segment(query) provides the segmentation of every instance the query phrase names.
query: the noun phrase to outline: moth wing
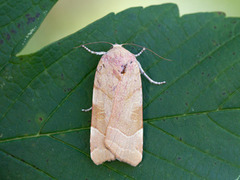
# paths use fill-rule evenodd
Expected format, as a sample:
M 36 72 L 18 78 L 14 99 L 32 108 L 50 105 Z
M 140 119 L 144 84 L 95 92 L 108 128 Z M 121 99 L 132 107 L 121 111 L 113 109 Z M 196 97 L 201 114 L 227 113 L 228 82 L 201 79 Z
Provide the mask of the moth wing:
M 112 106 L 113 106 L 106 133 L 105 142 L 106 147 L 115 155 L 118 160 L 125 162 L 133 166 L 137 165 L 141 162 L 142 158 L 143 138 L 143 130 L 142 99 L 142 87 L 140 74 L 139 69 L 135 56 L 131 62 L 131 66 L 126 67 L 126 72 L 122 77 L 117 86 L 115 92 L 114 100 Z
M 100 164 L 107 161 L 115 160 L 115 155 L 109 151 L 106 147 L 104 143 L 105 138 L 106 130 L 109 120 L 111 113 L 114 97 L 114 93 L 113 89 L 117 84 L 118 80 L 110 76 L 111 72 L 112 72 L 112 68 L 103 56 L 99 62 L 96 72 L 94 82 L 93 94 L 92 105 L 92 118 L 91 123 L 90 142 L 91 158 L 96 165 Z

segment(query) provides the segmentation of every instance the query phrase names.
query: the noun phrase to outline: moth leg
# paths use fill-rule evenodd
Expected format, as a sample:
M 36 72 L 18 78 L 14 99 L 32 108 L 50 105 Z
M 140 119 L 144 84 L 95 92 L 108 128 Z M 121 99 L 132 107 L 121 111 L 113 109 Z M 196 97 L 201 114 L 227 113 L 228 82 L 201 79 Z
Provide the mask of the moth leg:
M 92 110 L 92 107 L 91 107 L 87 109 L 82 109 L 83 112 L 87 112 Z
M 81 45 L 81 47 L 85 48 L 87 51 L 93 54 L 99 55 L 103 55 L 107 53 L 103 51 L 99 52 L 96 52 L 91 50 L 84 45 Z
M 135 54 L 135 57 L 138 57 L 139 56 L 146 50 L 144 46 L 143 49 L 137 54 Z
M 143 74 L 149 81 L 151 83 L 159 85 L 167 83 L 165 82 L 167 81 L 158 82 L 153 80 L 146 74 L 141 65 L 137 60 L 137 64 L 138 63 L 141 74 Z

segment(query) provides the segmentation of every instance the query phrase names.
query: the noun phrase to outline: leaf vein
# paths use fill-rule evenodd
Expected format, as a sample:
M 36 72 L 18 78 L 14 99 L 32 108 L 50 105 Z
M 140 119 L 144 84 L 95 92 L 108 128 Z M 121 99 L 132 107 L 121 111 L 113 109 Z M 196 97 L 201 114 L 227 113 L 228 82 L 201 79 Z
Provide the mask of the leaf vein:
M 168 89 L 176 83 L 176 82 L 180 80 L 191 71 L 197 67 L 197 66 L 205 61 L 209 55 L 210 55 L 217 52 L 218 50 L 226 44 L 230 42 L 232 40 L 238 36 L 240 36 L 240 33 L 226 41 L 219 46 L 218 47 L 207 54 L 198 62 L 197 62 L 191 67 L 177 78 L 172 82 L 170 83 L 169 84 L 165 89 L 151 99 L 144 107 L 144 109 L 147 107 L 154 101 L 162 94 Z
M 26 165 L 29 167 L 33 168 L 35 170 L 40 172 L 48 177 L 55 179 L 57 179 L 53 177 L 53 176 L 39 168 L 34 165 L 29 163 L 30 162 L 27 162 L 24 160 L 16 156 L 5 151 L 1 149 L 0 150 L 1 151 L 8 156 Z
M 148 123 L 148 124 L 160 131 L 164 132 L 167 135 L 171 137 L 175 140 L 181 143 L 182 143 L 188 147 L 195 150 L 199 151 L 199 152 L 208 156 L 212 158 L 228 164 L 231 166 L 238 167 L 236 168 L 240 168 L 240 165 L 234 163 L 225 159 L 222 159 L 222 158 L 212 154 L 201 149 L 195 146 L 192 146 L 191 144 L 181 141 L 176 137 L 172 134 L 168 132 L 167 132 L 153 124 L 149 122 Z

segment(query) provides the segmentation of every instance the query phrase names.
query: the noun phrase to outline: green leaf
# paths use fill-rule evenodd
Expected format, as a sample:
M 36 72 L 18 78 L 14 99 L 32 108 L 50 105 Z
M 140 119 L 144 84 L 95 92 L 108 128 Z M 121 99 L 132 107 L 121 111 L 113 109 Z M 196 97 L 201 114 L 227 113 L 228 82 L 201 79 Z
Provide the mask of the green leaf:
M 180 17 L 177 6 L 173 4 L 168 4 L 143 8 L 131 8 L 117 14 L 111 13 L 76 33 L 48 46 L 33 54 L 21 56 L 15 56 L 25 45 L 55 2 L 46 0 L 25 1 L 8 1 L 0 2 L 0 138 L 0 179 L 149 179 L 236 179 L 240 177 L 240 51 L 240 18 L 226 18 L 223 13 L 202 13 L 187 15 Z M 93 80 L 96 67 L 100 57 L 91 54 L 80 48 L 73 48 L 83 43 L 105 41 L 116 43 L 132 42 L 150 48 L 162 56 L 174 60 L 171 62 L 165 61 L 149 52 L 144 52 L 138 59 L 150 77 L 158 81 L 166 80 L 167 84 L 160 86 L 150 84 L 143 76 L 144 110 L 144 147 L 143 160 L 136 168 L 123 163 L 116 161 L 97 166 L 91 161 L 89 154 L 89 132 L 91 113 L 80 112 L 82 108 L 87 108 L 91 106 Z M 107 51 L 110 47 L 104 44 L 88 45 L 93 50 Z M 141 49 L 128 47 L 131 52 L 136 53 Z

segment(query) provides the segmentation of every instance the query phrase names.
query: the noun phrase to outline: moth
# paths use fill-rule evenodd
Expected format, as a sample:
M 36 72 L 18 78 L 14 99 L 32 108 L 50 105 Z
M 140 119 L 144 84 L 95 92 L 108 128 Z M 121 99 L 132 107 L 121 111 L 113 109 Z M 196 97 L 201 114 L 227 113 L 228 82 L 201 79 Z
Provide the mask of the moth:
M 92 114 L 90 136 L 90 142 L 91 158 L 96 165 L 101 164 L 106 161 L 111 161 L 117 159 L 120 161 L 127 163 L 133 166 L 137 166 L 142 161 L 143 141 L 143 119 L 142 96 L 142 86 L 140 74 L 143 74 L 151 83 L 159 85 L 166 83 L 165 81 L 159 82 L 154 81 L 146 74 L 137 60 L 136 57 L 142 54 L 142 53 L 147 48 L 139 46 L 143 48 L 139 53 L 134 55 L 123 47 L 123 44 L 111 44 L 113 48 L 106 52 L 95 52 L 86 47 L 85 45 L 80 45 L 90 53 L 102 56 L 98 64 L 95 75 L 92 102 L 92 107 L 88 109 L 83 109 L 83 111 L 87 111 L 92 110 Z

